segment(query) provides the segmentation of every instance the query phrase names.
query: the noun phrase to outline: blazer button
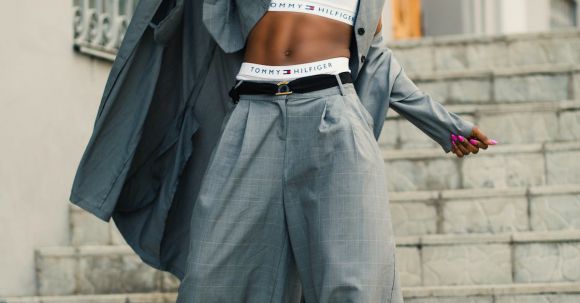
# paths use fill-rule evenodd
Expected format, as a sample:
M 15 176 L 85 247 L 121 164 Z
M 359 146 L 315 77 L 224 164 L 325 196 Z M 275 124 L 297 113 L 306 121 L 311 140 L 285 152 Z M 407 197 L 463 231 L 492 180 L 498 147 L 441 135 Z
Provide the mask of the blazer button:
M 361 27 L 360 29 L 359 27 L 357 31 L 359 35 L 363 35 L 365 33 L 365 29 Z
M 362 56 L 361 57 L 361 63 L 364 63 L 366 59 L 364 55 Z

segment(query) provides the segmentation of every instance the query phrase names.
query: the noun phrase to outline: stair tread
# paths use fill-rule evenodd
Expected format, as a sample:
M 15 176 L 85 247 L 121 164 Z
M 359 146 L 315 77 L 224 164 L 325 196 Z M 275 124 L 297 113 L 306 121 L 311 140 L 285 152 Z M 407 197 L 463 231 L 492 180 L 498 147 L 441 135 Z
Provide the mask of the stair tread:
M 562 141 L 560 142 L 530 143 L 526 144 L 519 144 L 501 143 L 486 150 L 480 155 L 501 154 L 534 153 L 545 151 L 580 150 L 580 142 L 576 141 Z M 456 156 L 452 153 L 443 153 L 440 147 L 412 148 L 402 149 L 391 149 L 382 147 L 383 157 L 386 160 L 407 160 L 427 158 L 441 158 L 448 157 L 455 158 Z
M 0 302 L 5 303 L 27 303 L 32 302 L 37 303 L 52 302 L 56 303 L 67 302 L 81 302 L 85 301 L 89 303 L 103 302 L 112 303 L 120 303 L 131 302 L 135 303 L 140 302 L 170 302 L 174 301 L 175 293 L 169 293 L 154 292 L 150 293 L 136 293 L 114 294 L 89 294 L 67 295 L 56 295 L 34 296 L 22 296 L 0 297 Z
M 444 104 L 446 109 L 451 112 L 461 114 L 499 114 L 503 115 L 529 112 L 556 111 L 580 109 L 580 100 L 563 100 L 559 101 L 530 101 L 513 103 L 515 102 L 497 102 L 481 101 L 481 103 L 459 104 Z M 393 110 L 388 110 L 386 120 L 397 119 L 403 119 L 398 113 Z
M 568 230 L 546 231 L 521 231 L 494 233 L 445 234 L 433 234 L 410 236 L 397 236 L 395 241 L 399 246 L 434 245 L 457 244 L 475 244 L 498 243 L 517 243 L 540 242 L 553 242 L 580 241 L 580 229 L 566 229 Z
M 501 43 L 519 41 L 529 41 L 551 39 L 575 37 L 580 37 L 580 30 L 573 28 L 564 28 L 560 29 L 552 29 L 549 31 L 543 32 L 521 33 L 514 33 L 491 35 L 474 35 L 470 34 L 458 35 L 460 34 L 425 37 L 410 39 L 391 41 L 388 42 L 388 46 L 393 49 L 397 48 L 404 49 L 420 47 L 427 47 L 451 45 L 463 45 L 471 43 Z
M 411 201 L 415 202 L 420 201 L 439 199 L 456 199 L 479 198 L 485 198 L 501 196 L 502 197 L 515 197 L 527 195 L 543 195 L 566 194 L 580 194 L 580 184 L 560 184 L 558 185 L 547 185 L 523 187 L 501 188 L 471 188 L 436 190 L 393 192 L 390 195 L 389 200 L 398 202 Z
M 483 78 L 490 77 L 503 77 L 522 76 L 534 74 L 553 74 L 575 72 L 580 71 L 580 65 L 562 64 L 534 64 L 536 65 L 516 66 L 501 68 L 469 69 L 433 71 L 429 72 L 407 72 L 408 77 L 415 81 L 432 81 L 458 79 Z
M 461 285 L 445 286 L 424 286 L 402 287 L 403 292 L 405 297 L 433 297 L 456 296 L 498 295 L 520 295 L 531 294 L 554 293 L 580 293 L 580 282 L 551 282 L 549 283 L 524 283 L 502 284 Z
M 569 230 L 547 231 L 525 231 L 494 233 L 451 234 L 434 234 L 410 236 L 396 236 L 396 241 L 397 245 L 407 245 L 450 244 L 505 243 L 548 242 L 571 241 L 580 241 L 580 229 L 567 229 Z M 35 249 L 40 256 L 48 255 L 62 257 L 90 256 L 97 255 L 101 256 L 108 254 L 114 255 L 123 254 L 134 254 L 129 245 L 90 245 L 68 246 L 46 246 Z
M 523 295 L 546 294 L 580 294 L 580 282 L 552 282 L 548 283 L 524 283 L 502 284 L 465 285 L 449 286 L 424 286 L 402 287 L 403 294 L 405 298 L 435 297 L 445 297 L 495 295 Z M 0 297 L 0 302 L 6 303 L 35 302 L 81 302 L 84 300 L 92 302 L 101 299 L 105 302 L 125 302 L 124 299 L 129 299 L 133 302 L 139 302 L 146 299 L 156 299 L 160 302 L 169 302 L 175 298 L 176 292 L 155 292 L 153 293 L 102 294 L 69 295 L 53 296 L 22 296 Z

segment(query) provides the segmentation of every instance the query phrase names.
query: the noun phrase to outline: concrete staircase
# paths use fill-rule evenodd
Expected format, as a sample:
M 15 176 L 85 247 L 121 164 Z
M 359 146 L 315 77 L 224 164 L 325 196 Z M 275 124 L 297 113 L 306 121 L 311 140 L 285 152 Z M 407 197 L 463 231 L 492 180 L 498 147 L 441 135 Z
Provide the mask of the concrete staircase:
M 411 124 L 390 110 L 380 142 L 383 147 L 394 229 L 397 239 L 397 262 L 408 303 L 523 302 L 580 302 L 580 100 L 580 31 L 563 31 L 548 34 L 532 34 L 477 38 L 460 37 L 429 39 L 391 44 L 394 53 L 420 88 L 429 93 L 450 110 L 475 123 L 500 144 L 473 156 L 460 159 L 448 154 Z
M 580 33 L 574 29 L 568 29 L 541 33 L 500 35 L 484 37 L 459 36 L 435 37 L 391 43 L 390 47 L 396 54 L 399 60 L 409 72 L 431 73 L 433 72 L 466 71 L 486 69 L 491 70 L 507 68 L 518 68 L 536 66 L 572 65 L 580 63 Z
M 407 303 L 565 303 L 580 302 L 580 141 L 580 59 L 580 31 L 562 31 L 546 34 L 530 34 L 481 38 L 463 37 L 428 39 L 390 44 L 392 49 L 420 88 L 430 93 L 450 110 L 474 122 L 500 144 L 478 154 L 460 159 L 448 154 L 410 123 L 390 110 L 379 143 L 383 148 L 397 249 L 397 264 Z M 112 222 L 108 225 L 72 204 L 70 208 L 71 241 L 68 247 L 41 247 L 36 252 L 38 297 L 0 298 L 0 302 L 85 302 L 89 303 L 154 302 L 174 302 L 179 281 L 168 273 L 156 271 L 141 262 L 125 243 Z

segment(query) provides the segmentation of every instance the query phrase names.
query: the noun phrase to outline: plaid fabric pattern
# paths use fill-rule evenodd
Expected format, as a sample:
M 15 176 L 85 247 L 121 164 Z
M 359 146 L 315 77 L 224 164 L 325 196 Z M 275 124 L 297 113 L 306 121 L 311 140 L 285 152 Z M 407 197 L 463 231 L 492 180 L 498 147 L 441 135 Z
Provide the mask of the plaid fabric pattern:
M 352 83 L 344 83 L 342 93 L 339 86 L 311 92 L 276 96 L 242 94 L 238 103 L 224 120 L 220 138 L 211 156 L 193 212 L 190 248 L 185 276 L 178 290 L 177 303 L 248 302 L 299 302 L 302 295 L 307 303 L 346 302 L 403 302 L 395 264 L 395 247 L 390 214 L 382 153 L 373 135 L 373 118 L 360 102 Z

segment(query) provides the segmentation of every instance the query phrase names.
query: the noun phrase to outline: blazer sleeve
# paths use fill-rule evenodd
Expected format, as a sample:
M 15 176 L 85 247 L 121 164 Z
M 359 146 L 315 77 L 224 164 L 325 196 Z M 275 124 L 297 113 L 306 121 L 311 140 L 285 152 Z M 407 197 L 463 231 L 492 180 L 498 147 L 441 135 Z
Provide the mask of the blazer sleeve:
M 379 54 L 374 56 L 384 65 L 383 70 L 388 71 L 387 80 L 390 93 L 389 96 L 389 107 L 416 126 L 423 132 L 439 144 L 447 154 L 451 150 L 452 146 L 450 138 L 451 133 L 458 134 L 466 137 L 470 136 L 474 125 L 472 122 L 465 120 L 456 114 L 448 111 L 443 105 L 435 100 L 428 94 L 420 90 L 406 74 L 404 69 L 383 40 L 382 33 L 379 33 L 374 39 L 372 44 L 376 49 L 372 51 Z

